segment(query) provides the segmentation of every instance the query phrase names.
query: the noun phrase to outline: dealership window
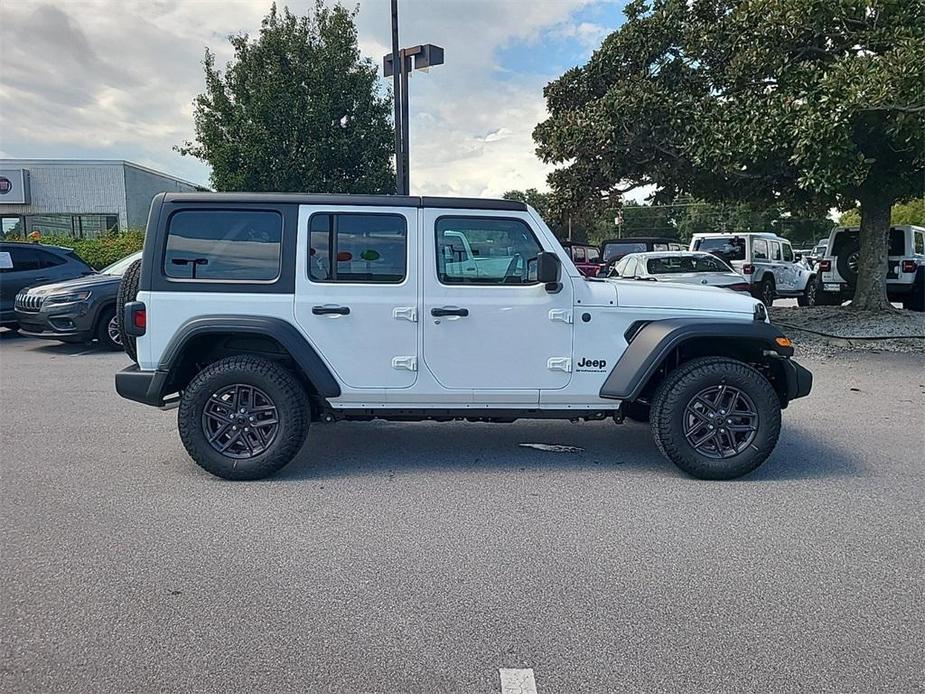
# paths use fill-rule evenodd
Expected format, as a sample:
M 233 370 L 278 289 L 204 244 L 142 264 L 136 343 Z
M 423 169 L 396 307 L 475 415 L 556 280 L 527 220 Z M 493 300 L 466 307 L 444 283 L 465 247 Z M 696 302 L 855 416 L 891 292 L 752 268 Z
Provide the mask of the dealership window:
M 309 276 L 315 282 L 384 283 L 400 283 L 405 279 L 407 260 L 407 232 L 406 221 L 403 216 L 391 214 L 324 214 L 315 214 L 310 221 Z
M 235 281 L 273 281 L 279 276 L 282 229 L 282 216 L 274 211 L 188 210 L 172 214 L 168 224 L 164 271 L 168 277 L 180 279 Z
M 53 214 L 31 215 L 25 217 L 25 227 L 23 237 L 37 231 L 43 236 L 65 236 L 69 238 L 80 239 L 96 238 L 107 233 L 117 232 L 119 228 L 118 215 L 114 214 Z
M 23 217 L 18 216 L 3 216 L 0 220 L 0 224 L 2 224 L 2 238 L 5 240 L 21 240 L 25 237 L 23 222 Z

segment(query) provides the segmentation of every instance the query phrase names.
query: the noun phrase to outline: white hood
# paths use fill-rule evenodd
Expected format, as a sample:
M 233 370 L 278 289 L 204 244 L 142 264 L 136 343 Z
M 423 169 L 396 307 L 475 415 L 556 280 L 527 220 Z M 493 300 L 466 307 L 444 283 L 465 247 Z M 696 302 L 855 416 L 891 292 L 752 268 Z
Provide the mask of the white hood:
M 761 303 L 749 295 L 711 286 L 613 279 L 602 280 L 616 289 L 617 305 L 630 308 L 647 308 L 730 312 L 750 315 L 754 314 L 756 304 Z

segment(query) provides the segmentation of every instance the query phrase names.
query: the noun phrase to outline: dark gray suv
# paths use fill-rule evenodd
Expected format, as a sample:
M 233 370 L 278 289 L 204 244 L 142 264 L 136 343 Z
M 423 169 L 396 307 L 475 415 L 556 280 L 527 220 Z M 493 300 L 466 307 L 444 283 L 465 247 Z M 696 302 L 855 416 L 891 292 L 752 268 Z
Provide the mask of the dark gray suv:
M 14 298 L 24 288 L 39 284 L 70 279 L 92 274 L 94 270 L 70 249 L 61 247 L 28 243 L 0 241 L 0 326 L 13 329 L 17 329 L 17 320 L 14 308 Z
M 98 340 L 100 345 L 109 349 L 122 349 L 122 343 L 116 323 L 116 298 L 122 274 L 133 262 L 142 256 L 139 252 L 124 258 L 96 273 L 67 281 L 41 285 L 24 290 L 16 296 L 15 307 L 17 321 L 23 334 L 35 337 L 71 342 L 88 342 L 94 339 Z

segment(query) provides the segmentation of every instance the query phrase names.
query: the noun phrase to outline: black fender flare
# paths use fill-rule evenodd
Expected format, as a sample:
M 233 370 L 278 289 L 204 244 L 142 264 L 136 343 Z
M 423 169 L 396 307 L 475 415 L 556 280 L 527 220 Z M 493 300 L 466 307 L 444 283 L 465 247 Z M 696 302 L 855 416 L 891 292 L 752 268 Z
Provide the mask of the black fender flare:
M 190 340 L 204 335 L 225 333 L 264 336 L 273 338 L 288 352 L 320 396 L 331 399 L 341 395 L 340 385 L 327 366 L 299 330 L 291 323 L 280 318 L 261 316 L 237 316 L 207 315 L 188 320 L 180 326 L 161 355 L 158 371 L 168 374 L 176 364 Z
M 613 367 L 599 391 L 599 397 L 629 401 L 635 400 L 651 377 L 669 354 L 687 341 L 700 338 L 713 338 L 726 342 L 732 340 L 743 341 L 758 345 L 763 350 L 770 350 L 780 357 L 789 358 L 793 353 L 793 347 L 779 344 L 776 338 L 786 338 L 776 326 L 760 321 L 740 321 L 697 318 L 673 318 L 648 322 L 634 332 L 629 331 L 627 348 Z

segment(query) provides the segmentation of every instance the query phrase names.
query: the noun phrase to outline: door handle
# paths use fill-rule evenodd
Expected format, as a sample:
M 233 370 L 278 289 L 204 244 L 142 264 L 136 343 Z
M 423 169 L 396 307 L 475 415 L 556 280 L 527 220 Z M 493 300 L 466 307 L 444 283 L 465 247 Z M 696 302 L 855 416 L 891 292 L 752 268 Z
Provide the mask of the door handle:
M 326 315 L 330 314 L 345 315 L 349 315 L 350 311 L 349 307 L 343 306 L 313 306 L 312 311 L 313 315 Z
M 468 308 L 442 307 L 440 308 L 431 308 L 431 315 L 435 317 L 452 316 L 466 317 L 470 314 Z

